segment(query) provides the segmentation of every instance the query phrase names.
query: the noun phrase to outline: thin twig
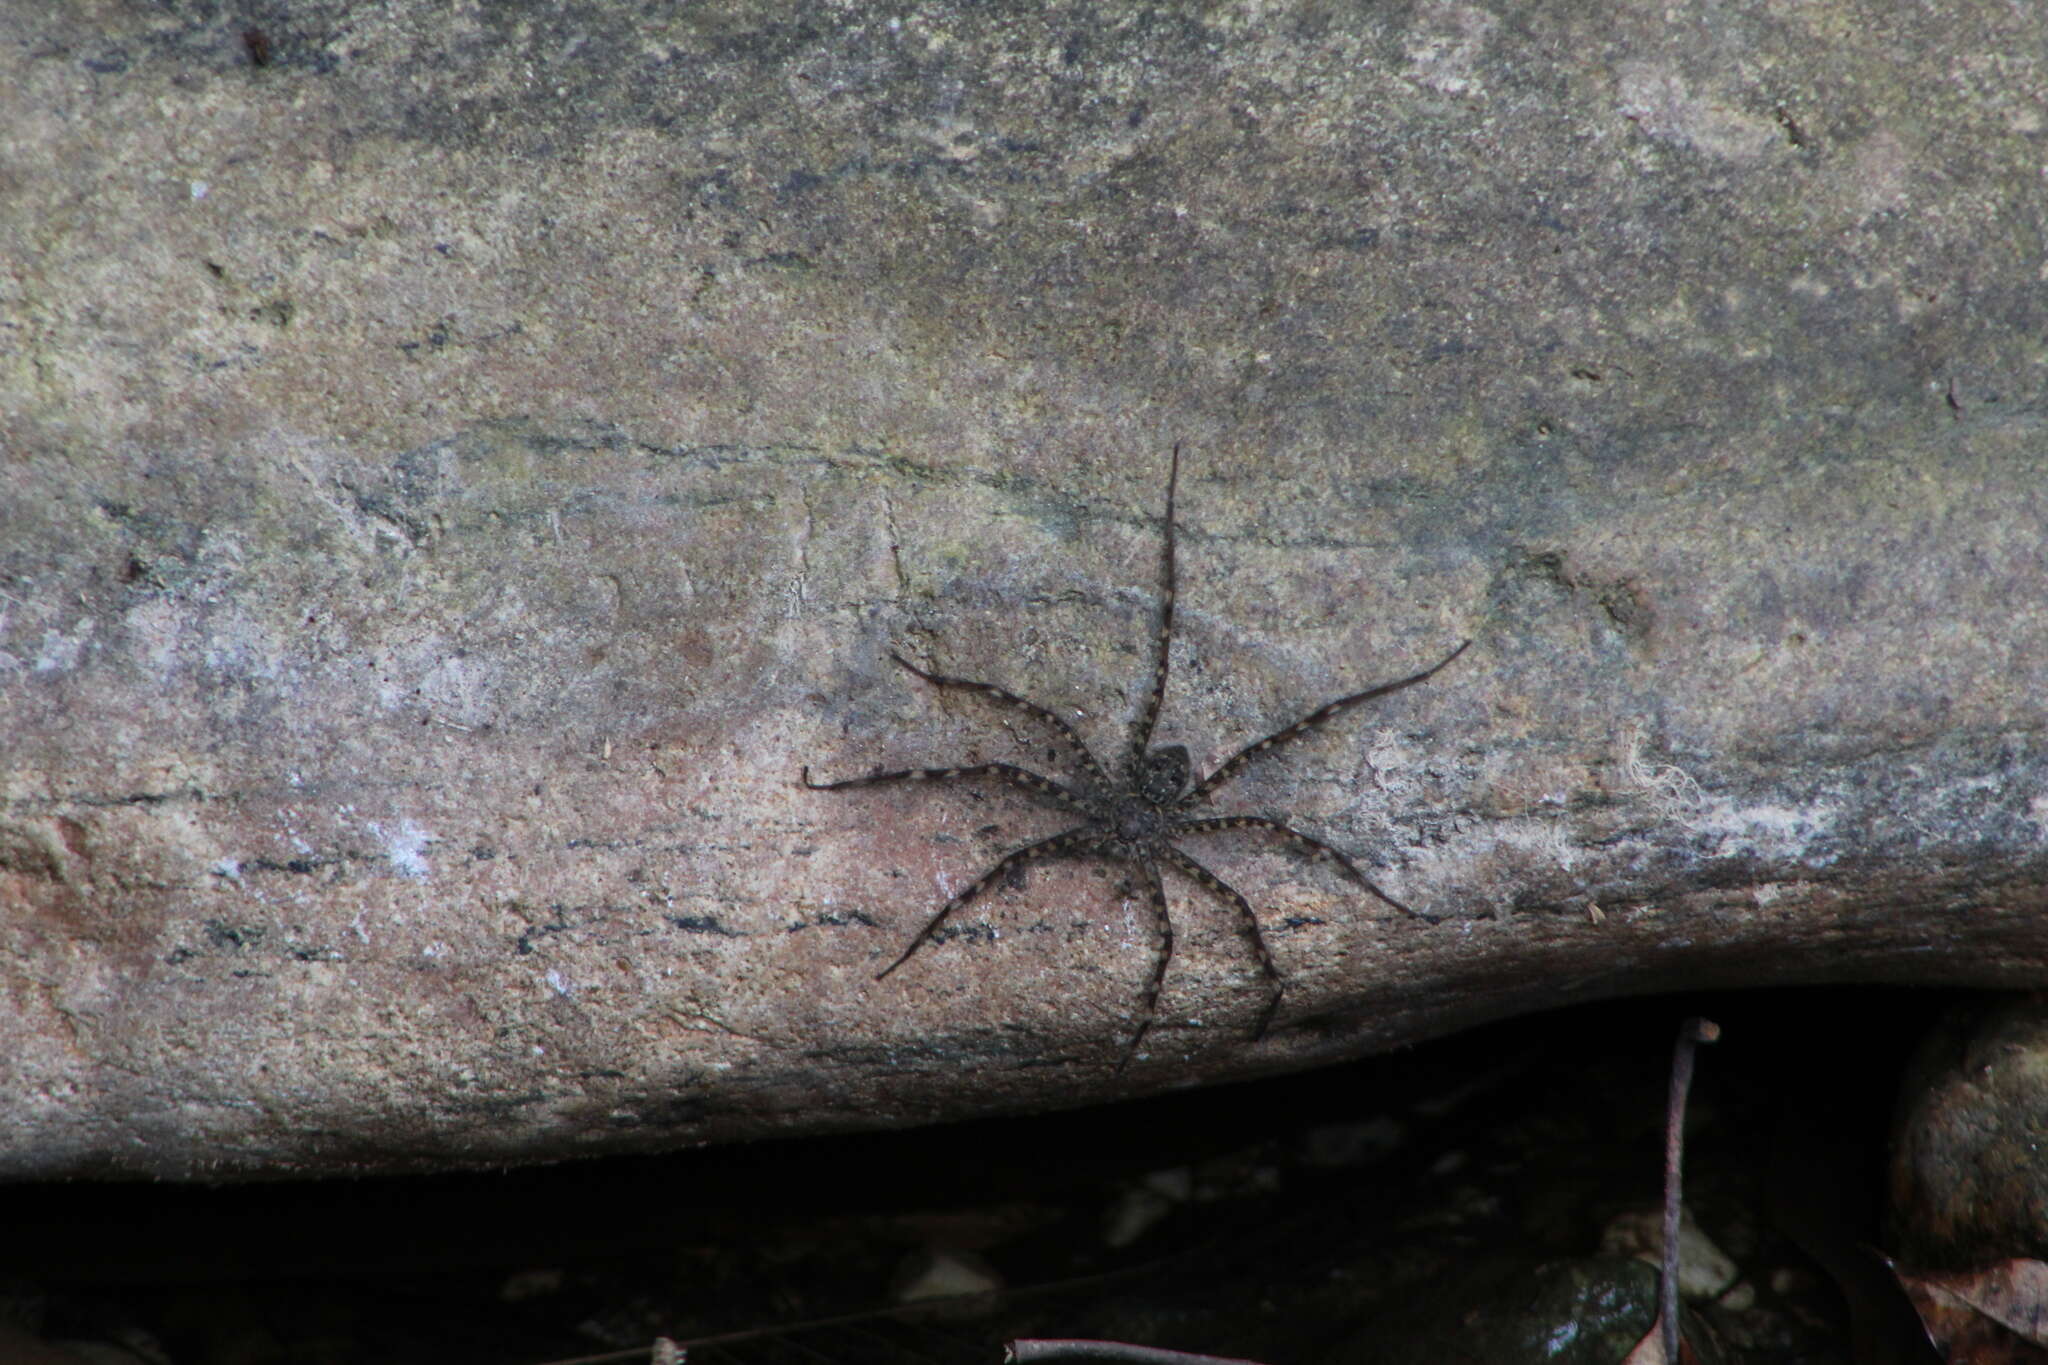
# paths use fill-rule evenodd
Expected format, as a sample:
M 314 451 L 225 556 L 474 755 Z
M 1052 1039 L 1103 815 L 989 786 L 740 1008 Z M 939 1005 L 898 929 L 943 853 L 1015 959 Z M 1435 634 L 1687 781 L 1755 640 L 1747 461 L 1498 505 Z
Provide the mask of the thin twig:
M 1030 1365 L 1034 1362 L 1063 1358 L 1090 1358 L 1128 1362 L 1132 1365 L 1255 1365 L 1259 1363 L 1239 1359 L 1141 1346 L 1122 1342 L 1086 1339 L 1017 1339 L 1005 1343 L 1005 1365 Z
M 1674 1051 L 1667 1108 L 1663 1221 L 1663 1255 L 1659 1302 L 1665 1365 L 1680 1365 L 1679 1291 L 1681 1198 L 1684 1113 L 1698 1044 L 1715 1042 L 1720 1036 L 1720 1026 L 1703 1018 L 1691 1018 L 1682 1023 Z

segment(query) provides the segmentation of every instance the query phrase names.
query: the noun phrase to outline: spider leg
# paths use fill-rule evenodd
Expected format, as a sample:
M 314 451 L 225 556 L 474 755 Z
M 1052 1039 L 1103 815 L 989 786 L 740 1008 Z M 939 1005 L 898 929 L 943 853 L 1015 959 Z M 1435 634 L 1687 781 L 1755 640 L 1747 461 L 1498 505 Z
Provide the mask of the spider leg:
M 1325 723 L 1345 711 L 1366 701 L 1398 691 L 1427 680 L 1453 661 L 1470 646 L 1468 639 L 1433 666 L 1416 674 L 1342 697 L 1330 702 L 1283 729 L 1240 750 L 1194 787 L 1181 802 L 1182 806 L 1194 803 L 1234 776 L 1243 765 L 1257 755 L 1295 738 Z
M 1242 927 L 1252 946 L 1262 972 L 1270 984 L 1270 996 L 1257 1021 L 1251 1036 L 1255 1041 L 1263 1037 L 1280 1004 L 1284 988 L 1284 982 L 1265 942 L 1254 910 L 1244 896 L 1191 856 L 1173 845 L 1161 842 L 1160 850 L 1177 868 L 1206 889 L 1235 907 L 1239 913 Z
M 802 784 L 813 790 L 834 790 L 900 781 L 933 781 L 989 775 L 998 776 L 1010 784 L 1047 799 L 1074 813 L 1087 813 L 1082 797 L 1059 782 L 1015 765 L 997 762 L 963 767 L 896 770 L 832 782 L 812 782 L 807 765 L 802 770 Z
M 1177 820 L 1175 827 L 1176 833 L 1204 833 L 1240 829 L 1261 829 L 1309 848 L 1318 860 L 1336 862 L 1344 871 L 1376 897 L 1395 909 L 1432 924 L 1440 922 L 1434 917 L 1417 911 L 1391 896 L 1369 879 L 1351 858 L 1339 850 L 1275 818 L 1259 816 L 1227 816 L 1223 817 Z
M 1026 713 L 1056 729 L 1082 767 L 1099 786 L 1107 787 L 1108 778 L 1098 761 L 1069 723 L 1056 713 L 1000 686 L 979 681 L 928 672 L 892 651 L 889 657 L 903 668 L 933 685 L 974 691 Z
M 898 958 L 876 976 L 877 981 L 885 979 L 905 963 L 935 932 L 953 912 L 970 902 L 998 878 L 1012 868 L 1030 860 L 1054 857 L 1092 850 L 1101 837 L 1095 825 L 1082 825 L 1012 851 L 1004 856 L 944 904 L 916 935 Z
M 1173 448 L 1166 513 L 1162 576 L 1162 609 L 1155 649 L 1155 661 L 1149 694 L 1132 733 L 1132 766 L 1134 770 L 1147 753 L 1161 708 L 1169 669 L 1169 656 L 1177 587 L 1175 553 L 1175 507 L 1180 446 L 1177 442 Z
M 1157 1003 L 1174 946 L 1174 936 L 1163 882 L 1155 860 L 1132 860 L 1140 865 L 1146 879 L 1146 893 L 1154 911 L 1160 942 L 1152 974 L 1143 996 L 1139 1023 L 1117 1066 L 1120 1075 L 1135 1056 L 1140 1045 L 1155 1021 Z

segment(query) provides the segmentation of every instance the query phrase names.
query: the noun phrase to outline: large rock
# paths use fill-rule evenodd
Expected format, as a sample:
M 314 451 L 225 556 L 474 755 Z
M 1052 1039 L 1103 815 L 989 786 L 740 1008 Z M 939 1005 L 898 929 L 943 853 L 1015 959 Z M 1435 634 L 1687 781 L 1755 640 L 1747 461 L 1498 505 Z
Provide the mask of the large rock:
M 2039 1135 L 2048 1125 L 2048 1000 L 2032 995 L 1956 1009 L 1923 1041 L 1907 1070 L 1891 1145 L 1889 1244 L 1914 1271 L 1975 1271 L 2016 1259 L 2038 1262 L 2048 1256 L 2048 1171 L 2041 1160 Z
M 2048 978 L 2048 612 L 2043 10 L 1967 0 L 1851 25 L 1829 7 L 1510 4 L 1078 11 L 1031 6 L 660 7 L 292 3 L 247 31 L 216 8 L 0 1 L 0 1010 L 0 1174 L 221 1176 L 493 1163 L 1063 1104 L 1339 1058 L 1552 1003 L 1683 985 L 1858 979 L 2037 984 Z M 1061 817 L 1010 791 L 943 786 L 807 792 L 797 775 L 1047 755 L 1018 715 L 918 683 L 887 652 L 1028 692 L 1115 752 L 1148 669 L 1168 447 L 1182 441 L 1180 642 L 1161 735 L 1208 765 L 1321 701 L 1476 644 L 1444 673 L 1257 763 L 1216 805 L 1285 815 L 1349 852 L 1434 928 L 1247 834 L 1204 838 L 1197 850 L 1257 906 L 1288 992 L 1269 1037 L 1248 1037 L 1265 995 L 1230 906 L 1170 879 L 1180 943 L 1144 1056 L 1117 1071 L 1152 964 L 1150 912 L 1113 868 L 1048 865 L 959 916 L 961 931 L 875 981 L 950 891 Z

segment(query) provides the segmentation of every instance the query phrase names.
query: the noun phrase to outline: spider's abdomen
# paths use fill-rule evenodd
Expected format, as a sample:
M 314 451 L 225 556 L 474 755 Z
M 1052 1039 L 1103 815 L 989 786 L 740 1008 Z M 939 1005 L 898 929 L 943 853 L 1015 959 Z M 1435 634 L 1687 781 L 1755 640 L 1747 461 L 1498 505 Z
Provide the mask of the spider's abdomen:
M 1152 806 L 1163 807 L 1177 800 L 1183 793 L 1189 780 L 1191 761 L 1188 749 L 1182 745 L 1170 745 L 1153 749 L 1146 753 L 1134 776 L 1138 794 Z

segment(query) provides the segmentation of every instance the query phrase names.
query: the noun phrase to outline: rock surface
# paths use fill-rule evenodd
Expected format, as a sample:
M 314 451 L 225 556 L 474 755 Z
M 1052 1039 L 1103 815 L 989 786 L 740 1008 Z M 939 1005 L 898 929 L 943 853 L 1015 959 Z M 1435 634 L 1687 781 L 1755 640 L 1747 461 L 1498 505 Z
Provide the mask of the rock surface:
M 1975 2 L 1867 13 L 1732 3 L 1707 23 L 1652 3 L 1242 7 L 1078 13 L 1035 7 L 292 4 L 250 21 L 134 3 L 0 6 L 0 1174 L 219 1177 L 507 1162 L 1051 1106 L 1313 1063 L 1571 1000 L 1692 985 L 1860 979 L 2037 985 L 2048 979 L 2048 551 L 2047 11 Z M 1148 913 L 1107 868 L 1035 869 L 883 983 L 874 979 L 949 892 L 1059 815 L 983 789 L 803 791 L 797 773 L 1044 756 L 1044 738 L 894 669 L 889 650 L 1058 705 L 1106 753 L 1133 714 L 1155 610 L 1166 451 L 1183 441 L 1180 634 L 1162 734 L 1208 765 L 1326 699 L 1476 644 L 1443 675 L 1254 765 L 1217 808 L 1282 813 L 1360 858 L 1433 928 L 1242 835 L 1200 849 L 1258 907 L 1289 992 L 1270 1036 L 1251 1041 L 1260 983 L 1228 908 L 1172 882 L 1179 946 L 1144 1057 L 1116 1071 L 1153 958 Z
M 2032 995 L 1955 1010 L 1917 1051 L 1902 1089 L 1889 1174 L 1891 1214 L 1890 1244 L 1915 1271 L 1972 1271 L 2017 1259 L 2048 1260 L 2048 1178 L 2040 1154 L 2041 1133 L 2048 1127 L 2048 1000 Z

